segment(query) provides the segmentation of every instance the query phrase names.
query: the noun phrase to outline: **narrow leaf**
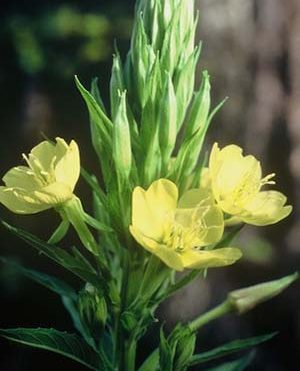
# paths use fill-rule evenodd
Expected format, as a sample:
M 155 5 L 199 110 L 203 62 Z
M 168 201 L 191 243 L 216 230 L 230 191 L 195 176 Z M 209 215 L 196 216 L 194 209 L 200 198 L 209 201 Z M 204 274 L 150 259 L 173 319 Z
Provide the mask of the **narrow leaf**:
M 0 336 L 19 343 L 33 347 L 48 350 L 62 355 L 80 363 L 93 370 L 99 370 L 99 366 L 100 360 L 98 354 L 84 342 L 81 338 L 76 335 L 63 332 L 54 329 L 40 328 L 35 329 L 27 328 L 19 328 L 15 329 L 0 329 Z
M 85 258 L 81 255 L 77 249 L 73 248 L 73 255 L 62 249 L 56 246 L 47 243 L 35 236 L 26 231 L 12 226 L 3 221 L 2 222 L 3 225 L 14 234 L 59 264 L 77 276 L 81 278 L 84 282 L 88 281 L 97 287 L 99 287 L 100 282 L 98 277 L 94 269 Z
M 209 351 L 198 354 L 193 356 L 190 362 L 190 366 L 199 364 L 207 362 L 216 359 L 221 358 L 226 356 L 252 347 L 267 341 L 273 338 L 278 333 L 274 331 L 274 333 L 238 340 L 233 341 L 213 349 Z
M 211 368 L 204 370 L 207 371 L 243 371 L 250 365 L 253 360 L 255 356 L 255 352 L 252 351 L 251 353 L 237 360 L 230 362 L 225 363 L 216 367 Z
M 63 281 L 57 278 L 35 270 L 25 268 L 13 261 L 3 257 L 0 257 L 0 261 L 7 265 L 9 265 L 22 274 L 27 277 L 40 284 L 61 296 L 67 297 L 73 300 L 77 299 L 76 293 L 73 288 Z

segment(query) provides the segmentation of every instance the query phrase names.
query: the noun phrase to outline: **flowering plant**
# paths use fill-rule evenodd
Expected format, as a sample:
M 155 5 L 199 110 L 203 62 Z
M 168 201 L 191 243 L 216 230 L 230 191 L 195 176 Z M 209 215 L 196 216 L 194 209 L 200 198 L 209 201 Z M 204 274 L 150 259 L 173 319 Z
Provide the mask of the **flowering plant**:
M 130 50 L 123 64 L 117 51 L 114 57 L 110 85 L 110 112 L 104 106 L 95 78 L 89 92 L 76 77 L 76 83 L 89 111 L 92 143 L 99 160 L 99 173 L 93 175 L 80 166 L 79 148 L 73 139 L 69 145 L 62 138 L 56 138 L 56 142 L 44 141 L 32 149 L 28 156 L 22 155 L 28 166 L 19 166 L 9 170 L 3 178 L 5 186 L 0 186 L 0 202 L 14 213 L 33 214 L 52 208 L 60 215 L 61 223 L 47 241 L 3 222 L 4 226 L 45 255 L 80 278 L 81 287 L 78 291 L 56 277 L 19 267 L 20 271 L 60 295 L 77 331 L 76 335 L 52 329 L 1 329 L 0 335 L 9 339 L 62 354 L 79 362 L 93 370 L 135 370 L 137 343 L 155 320 L 155 311 L 161 302 L 201 275 L 204 280 L 206 269 L 229 266 L 239 260 L 243 254 L 233 241 L 243 223 L 263 226 L 279 222 L 291 213 L 292 207 L 286 204 L 286 198 L 281 192 L 261 190 L 263 186 L 274 184 L 273 174 L 262 177 L 261 163 L 252 156 L 243 156 L 241 148 L 235 145 L 224 146 L 221 150 L 215 142 L 207 163 L 202 148 L 207 130 L 214 116 L 223 103 L 211 110 L 209 74 L 204 70 L 200 88 L 195 92 L 195 73 L 201 47 L 194 44 L 197 21 L 194 16 L 194 2 L 187 0 L 139 0 L 137 4 Z M 298 277 L 297 273 L 282 279 L 231 292 L 223 303 L 186 324 L 178 324 L 167 337 L 162 329 L 158 346 L 139 367 L 138 371 L 169 370 L 183 371 L 192 366 L 244 349 L 269 339 L 271 335 L 236 341 L 206 353 L 194 354 L 197 331 L 205 324 L 230 312 L 243 313 L 282 291 Z M 94 215 L 89 215 L 74 192 L 81 168 L 82 176 L 90 186 L 93 197 Z M 76 231 L 80 247 L 67 250 L 58 245 L 71 227 Z M 175 271 L 183 271 L 183 276 L 176 276 Z M 8 264 L 16 264 L 3 259 Z

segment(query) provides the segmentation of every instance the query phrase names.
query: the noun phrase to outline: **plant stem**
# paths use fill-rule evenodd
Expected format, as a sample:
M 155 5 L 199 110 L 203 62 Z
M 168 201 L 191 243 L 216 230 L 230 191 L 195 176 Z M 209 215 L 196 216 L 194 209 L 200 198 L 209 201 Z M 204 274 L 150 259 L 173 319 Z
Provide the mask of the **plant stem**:
M 135 367 L 136 349 L 136 345 L 137 347 L 136 341 L 130 338 L 131 339 L 126 340 L 125 345 L 124 364 L 125 368 L 123 368 L 127 371 L 135 371 Z
M 229 313 L 233 311 L 233 309 L 231 303 L 227 301 L 226 301 L 209 311 L 200 316 L 190 323 L 189 326 L 192 331 L 196 331 L 197 330 L 204 325 L 212 321 Z

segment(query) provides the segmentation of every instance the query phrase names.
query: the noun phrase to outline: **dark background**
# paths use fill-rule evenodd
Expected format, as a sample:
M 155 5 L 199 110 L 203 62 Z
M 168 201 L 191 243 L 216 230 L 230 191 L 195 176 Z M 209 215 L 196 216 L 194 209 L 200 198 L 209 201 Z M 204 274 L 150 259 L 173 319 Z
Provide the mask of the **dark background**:
M 208 68 L 212 79 L 212 97 L 215 105 L 226 96 L 231 97 L 213 123 L 207 143 L 217 140 L 223 145 L 231 143 L 239 144 L 262 160 L 264 173 L 277 172 L 277 189 L 286 193 L 295 211 L 288 219 L 275 226 L 260 228 L 246 227 L 237 243 L 244 248 L 244 259 L 228 269 L 210 270 L 207 281 L 197 281 L 180 295 L 173 298 L 160 309 L 158 315 L 170 329 L 177 320 L 186 321 L 223 300 L 229 290 L 280 277 L 299 269 L 300 257 L 299 197 L 300 189 L 300 3 L 296 0 L 198 0 L 196 5 L 200 12 L 198 39 L 203 41 L 203 50 L 199 68 L 199 79 L 202 69 Z M 87 87 L 92 77 L 98 76 L 104 101 L 109 101 L 107 96 L 112 56 L 115 38 L 123 58 L 128 48 L 134 1 L 95 1 L 89 0 L 57 1 L 11 0 L 1 2 L 0 43 L 0 109 L 1 113 L 0 136 L 1 174 L 20 162 L 22 152 L 27 152 L 42 139 L 41 132 L 48 137 L 62 136 L 67 140 L 74 138 L 80 145 L 82 162 L 86 168 L 97 173 L 98 167 L 89 139 L 88 117 L 84 104 L 76 90 L 73 77 L 76 72 Z M 276 338 L 258 349 L 253 370 L 273 371 L 298 370 L 300 366 L 299 338 L 300 334 L 300 301 L 299 282 L 283 294 L 240 318 L 232 316 L 217 321 L 203 329 L 199 335 L 198 346 L 199 352 L 233 339 L 280 331 Z M 0 327 L 54 327 L 61 330 L 72 331 L 72 325 L 58 298 L 51 292 L 18 275 L 8 267 L 0 265 Z M 80 370 L 84 368 L 57 355 L 17 345 L 0 339 L 0 371 Z M 67 279 L 77 287 L 79 282 L 6 231 L 1 229 L 1 255 L 12 257 L 25 265 Z M 58 218 L 51 211 L 32 216 L 16 216 L 1 207 L 1 218 L 22 227 L 46 239 L 58 223 Z M 156 326 L 143 341 L 139 353 L 141 359 L 154 347 L 157 336 Z M 81 180 L 76 191 L 88 204 L 89 193 Z

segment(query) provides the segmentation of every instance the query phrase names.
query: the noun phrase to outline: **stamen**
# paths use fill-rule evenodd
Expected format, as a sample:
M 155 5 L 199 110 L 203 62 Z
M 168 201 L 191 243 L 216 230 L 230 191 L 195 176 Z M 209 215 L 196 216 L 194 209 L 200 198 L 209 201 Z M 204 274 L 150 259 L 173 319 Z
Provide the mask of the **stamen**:
M 261 179 L 261 184 L 262 186 L 268 184 L 273 185 L 277 183 L 274 181 L 270 181 L 270 179 L 274 178 L 276 174 L 274 173 L 272 173 L 270 174 L 265 177 Z

